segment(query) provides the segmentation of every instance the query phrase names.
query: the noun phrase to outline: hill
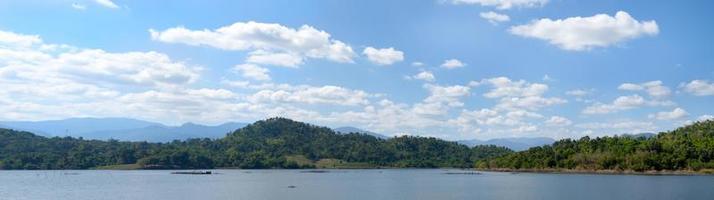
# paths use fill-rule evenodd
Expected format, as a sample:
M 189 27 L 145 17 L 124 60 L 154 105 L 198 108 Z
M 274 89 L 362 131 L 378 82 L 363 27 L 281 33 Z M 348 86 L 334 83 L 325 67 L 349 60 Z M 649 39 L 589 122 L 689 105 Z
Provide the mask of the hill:
M 130 142 L 87 140 L 68 137 L 57 137 L 49 138 L 35 135 L 29 132 L 0 129 L 0 169 L 84 169 L 107 166 L 136 166 L 141 168 L 184 169 L 211 168 L 298 168 L 354 166 L 367 167 L 471 167 L 475 161 L 511 153 L 509 149 L 493 146 L 479 146 L 471 148 L 457 143 L 431 138 L 407 136 L 391 138 L 386 140 L 363 134 L 338 134 L 331 129 L 312 125 L 283 118 L 274 118 L 256 122 L 235 131 L 220 139 L 192 139 L 167 143 Z
M 637 171 L 684 170 L 691 171 L 710 170 L 714 169 L 714 121 L 710 120 L 685 126 L 672 131 L 664 132 L 648 137 L 633 137 L 629 135 L 610 137 L 600 137 L 596 138 L 584 137 L 577 140 L 565 139 L 546 146 L 532 148 L 528 150 L 500 157 L 479 161 L 477 167 L 485 169 L 541 170 L 578 170 L 595 171 L 599 170 L 622 171 Z

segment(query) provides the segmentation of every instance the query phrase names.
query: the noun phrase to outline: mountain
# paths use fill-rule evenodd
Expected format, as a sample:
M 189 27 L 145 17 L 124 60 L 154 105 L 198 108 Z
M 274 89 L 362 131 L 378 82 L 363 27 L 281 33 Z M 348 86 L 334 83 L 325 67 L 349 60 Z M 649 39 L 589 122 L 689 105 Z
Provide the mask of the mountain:
M 186 123 L 180 126 L 173 126 L 155 125 L 141 128 L 117 130 L 98 131 L 72 135 L 76 137 L 81 137 L 89 139 L 97 139 L 101 140 L 114 139 L 122 141 L 136 141 L 159 142 L 169 142 L 175 140 L 185 140 L 191 138 L 205 138 L 218 139 L 235 130 L 245 126 L 248 124 L 242 123 L 230 122 L 215 126 L 209 126 L 191 123 Z
M 31 132 L 48 137 L 58 136 L 62 137 L 67 136 L 101 140 L 114 139 L 125 141 L 168 142 L 174 140 L 183 140 L 191 138 L 210 138 L 215 139 L 223 137 L 228 133 L 243 127 L 248 124 L 242 123 L 230 122 L 215 126 L 209 126 L 191 123 L 186 123 L 180 126 L 168 126 L 158 123 L 126 118 L 69 118 L 71 119 L 43 121 L 12 121 L 0 122 L 0 127 Z
M 360 129 L 355 127 L 351 127 L 347 126 L 348 127 L 342 127 L 334 128 L 333 130 L 338 133 L 341 134 L 358 133 L 373 136 L 377 138 L 384 139 L 386 139 L 390 137 L 377 133 Z
M 108 131 L 123 130 L 141 128 L 152 126 L 163 126 L 160 124 L 146 121 L 124 118 L 68 118 L 70 119 L 41 121 L 4 121 L 0 122 L 0 126 L 13 129 L 28 131 L 38 134 L 48 136 L 74 136 L 86 133 L 100 131 Z
M 533 147 L 545 145 L 555 142 L 555 140 L 551 138 L 543 137 L 516 137 L 512 138 L 499 138 L 487 140 L 486 141 L 474 139 L 475 140 L 461 140 L 456 142 L 472 147 L 478 145 L 493 145 L 506 147 L 512 150 L 517 151 L 522 151 Z

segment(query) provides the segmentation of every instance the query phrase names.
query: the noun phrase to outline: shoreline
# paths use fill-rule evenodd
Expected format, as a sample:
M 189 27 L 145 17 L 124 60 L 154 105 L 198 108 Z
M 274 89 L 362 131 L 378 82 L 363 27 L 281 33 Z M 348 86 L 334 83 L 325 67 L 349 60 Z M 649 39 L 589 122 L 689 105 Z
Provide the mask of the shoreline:
M 661 171 L 653 170 L 644 171 L 624 170 L 589 170 L 567 169 L 515 169 L 505 168 L 485 169 L 481 169 L 477 168 L 473 170 L 488 172 L 500 172 L 523 173 L 548 174 L 581 174 L 604 175 L 654 175 L 652 176 L 661 175 L 668 175 L 687 176 L 706 175 L 710 176 L 714 176 L 714 171 L 710 170 L 690 171 L 692 170 L 659 170 Z
M 631 170 L 586 170 L 564 169 L 520 169 L 498 168 L 494 169 L 472 168 L 405 168 L 384 167 L 380 168 L 315 168 L 293 169 L 278 169 L 274 168 L 268 169 L 251 169 L 229 168 L 197 169 L 95 169 L 59 169 L 47 170 L 50 171 L 61 171 L 65 170 L 76 171 L 82 171 L 86 170 L 91 171 L 97 170 L 120 171 L 140 171 L 145 170 L 149 171 L 156 170 L 162 170 L 169 171 L 173 170 L 177 171 L 196 170 L 398 170 L 405 169 L 403 170 L 423 169 L 460 170 L 466 171 L 489 172 L 514 173 L 550 174 L 574 174 L 597 175 L 643 175 L 656 176 L 660 175 L 667 176 L 714 176 L 714 170 L 703 170 L 699 171 L 683 170 L 663 170 L 659 171 L 653 170 L 639 172 Z M 0 170 L 1 171 L 48 171 L 46 170 Z

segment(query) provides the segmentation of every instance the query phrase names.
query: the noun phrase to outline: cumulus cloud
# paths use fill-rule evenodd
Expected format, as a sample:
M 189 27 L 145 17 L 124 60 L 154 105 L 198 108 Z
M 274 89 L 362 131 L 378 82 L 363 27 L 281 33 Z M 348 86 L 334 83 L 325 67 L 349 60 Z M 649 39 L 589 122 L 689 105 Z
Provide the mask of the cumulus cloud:
M 608 104 L 596 103 L 592 105 L 585 108 L 582 112 L 584 114 L 605 114 L 612 113 L 635 108 L 642 106 L 646 104 L 646 100 L 642 97 L 638 95 L 632 95 L 628 96 L 621 96 L 615 99 L 612 103 Z
M 714 83 L 711 83 L 707 80 L 692 80 L 691 82 L 684 84 L 680 85 L 680 87 L 684 89 L 684 91 L 697 96 L 710 96 L 714 95 Z
M 369 103 L 368 99 L 371 95 L 366 92 L 359 90 L 353 90 L 337 86 L 326 85 L 328 86 L 314 87 L 310 86 L 288 87 L 280 89 L 267 89 L 261 90 L 247 97 L 248 102 L 259 103 L 273 102 L 276 103 L 293 103 L 316 104 L 326 104 L 350 106 L 359 105 L 365 105 Z
M 537 83 L 529 83 L 523 80 L 513 81 L 506 77 L 495 77 L 497 78 L 486 79 L 481 81 L 481 84 L 490 84 L 493 88 L 484 94 L 483 96 L 487 98 L 493 98 L 500 99 L 496 107 L 503 109 L 515 110 L 520 109 L 538 110 L 538 109 L 549 106 L 566 103 L 567 101 L 563 99 L 555 97 L 543 97 L 544 93 L 549 89 L 548 85 Z
M 492 6 L 498 8 L 496 9 L 505 10 L 510 9 L 515 7 L 520 8 L 524 8 L 539 7 L 543 6 L 549 2 L 549 0 L 449 0 L 453 4 L 478 4 L 482 6 Z
M 243 77 L 255 80 L 264 81 L 270 80 L 271 79 L 269 75 L 268 76 L 269 70 L 267 69 L 254 64 L 239 64 L 241 65 L 236 65 L 233 69 L 238 73 L 242 75 Z
M 329 33 L 308 25 L 304 25 L 296 29 L 273 23 L 250 22 L 239 22 L 212 30 L 193 30 L 182 27 L 175 27 L 160 31 L 149 29 L 152 40 L 168 43 L 177 43 L 195 46 L 207 46 L 225 50 L 252 51 L 255 56 L 261 56 L 262 60 L 255 57 L 251 60 L 258 64 L 268 64 L 284 66 L 295 66 L 302 63 L 303 58 L 324 59 L 342 63 L 351 63 L 356 55 L 350 46 L 338 40 L 333 39 Z M 288 57 L 289 61 L 279 60 Z
M 431 82 L 435 81 L 436 79 L 432 72 L 426 71 L 422 71 L 417 74 L 412 76 L 407 77 L 410 79 L 421 80 Z
M 39 36 L 19 34 L 0 30 L 0 85 L 4 86 L 0 93 L 0 112 L 5 113 L 0 118 L 7 120 L 36 120 L 71 117 L 94 116 L 111 116 L 134 117 L 165 122 L 186 119 L 203 120 L 210 121 L 208 114 L 196 115 L 197 111 L 208 112 L 223 109 L 230 104 L 217 104 L 216 101 L 227 101 L 234 96 L 228 90 L 202 88 L 197 90 L 189 87 L 200 78 L 201 68 L 177 61 L 162 53 L 133 51 L 127 52 L 109 52 L 99 49 L 90 49 L 71 46 L 45 43 Z M 153 107 L 160 104 L 164 107 Z
M 396 50 L 392 47 L 379 49 L 372 47 L 366 47 L 362 53 L 366 56 L 368 60 L 376 64 L 381 65 L 390 65 L 394 63 L 399 62 L 404 60 L 404 52 Z
M 656 98 L 660 98 L 667 97 L 671 95 L 671 90 L 667 87 L 662 85 L 662 81 L 656 80 L 658 81 L 652 81 L 639 84 L 630 83 L 626 83 L 622 84 L 617 88 L 621 90 L 634 91 L 646 91 L 648 95 L 649 95 Z
M 414 106 L 413 111 L 418 114 L 437 115 L 445 114 L 448 110 L 450 108 L 463 106 L 464 104 L 461 100 L 461 98 L 470 95 L 470 88 L 466 86 L 459 85 L 447 86 L 442 86 L 429 84 L 425 84 L 424 87 L 429 91 L 430 95 L 424 99 L 422 103 L 416 103 Z
M 670 111 L 658 112 L 650 115 L 647 117 L 659 120 L 677 120 L 682 119 L 688 116 L 689 114 L 688 112 L 681 108 L 675 108 L 674 110 Z
M 299 55 L 290 53 L 278 53 L 262 51 L 261 49 L 256 51 L 250 52 L 248 57 L 246 58 L 246 62 L 250 63 L 259 64 L 279 66 L 297 68 L 298 66 L 303 64 L 303 57 Z
M 510 17 L 507 15 L 498 13 L 491 11 L 487 12 L 482 12 L 480 13 L 480 17 L 489 21 L 490 23 L 495 25 L 500 23 L 510 21 Z
M 457 59 L 449 59 L 447 60 L 446 60 L 440 65 L 442 68 L 451 69 L 460 68 L 466 66 L 466 64 Z
M 605 14 L 599 14 L 589 17 L 574 17 L 554 20 L 547 18 L 536 20 L 524 25 L 513 26 L 508 31 L 513 34 L 524 37 L 545 40 L 561 49 L 579 51 L 591 49 L 595 47 L 606 47 L 644 36 L 650 36 L 657 35 L 659 31 L 658 25 L 654 20 L 650 21 L 639 21 L 630 16 L 627 12 L 619 11 L 613 16 Z

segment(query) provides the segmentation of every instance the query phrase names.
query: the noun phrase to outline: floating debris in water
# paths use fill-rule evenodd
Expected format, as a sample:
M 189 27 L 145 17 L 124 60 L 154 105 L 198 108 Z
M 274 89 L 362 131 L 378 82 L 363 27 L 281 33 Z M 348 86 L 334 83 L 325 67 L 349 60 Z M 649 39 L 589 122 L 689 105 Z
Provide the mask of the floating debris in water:
M 331 171 L 323 170 L 309 170 L 305 171 L 301 171 L 301 173 L 328 173 Z
M 179 174 L 196 175 L 210 175 L 213 173 L 210 171 L 182 171 L 178 172 L 173 172 L 170 174 Z

